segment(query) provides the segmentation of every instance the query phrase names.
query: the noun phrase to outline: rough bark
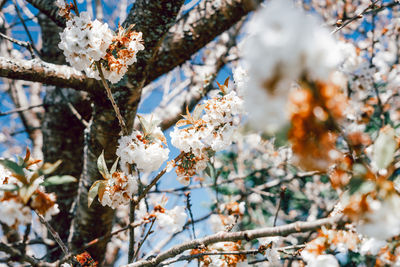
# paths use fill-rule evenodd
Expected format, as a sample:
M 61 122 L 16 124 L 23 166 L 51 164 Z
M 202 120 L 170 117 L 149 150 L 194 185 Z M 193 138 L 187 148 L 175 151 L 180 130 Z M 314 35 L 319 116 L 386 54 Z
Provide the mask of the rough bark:
M 53 0 L 27 0 L 27 1 L 53 21 L 56 25 L 62 28 L 65 28 L 66 24 L 66 20 L 60 16 L 59 16 L 58 12 L 59 10 L 55 4 L 54 5 L 55 1 Z
M 91 92 L 103 88 L 99 81 L 88 77 L 75 69 L 66 65 L 61 65 L 45 62 L 39 59 L 28 60 L 0 57 L 0 77 L 3 77 L 13 79 L 17 79 L 42 83 L 48 85 L 52 85 L 67 88 L 73 88 L 77 90 Z
M 57 89 L 52 86 L 46 88 L 46 94 L 44 100 L 46 109 L 44 115 L 42 123 L 42 128 L 44 144 L 43 149 L 44 158 L 45 162 L 54 162 L 60 159 L 63 161 L 54 174 L 59 175 L 67 174 L 79 178 L 82 172 L 83 160 L 83 133 L 84 127 L 80 121 L 75 117 L 67 105 L 67 101 L 70 103 L 87 119 L 90 115 L 90 103 L 86 94 L 70 89 Z M 71 205 L 77 194 L 77 183 L 71 183 L 60 186 L 46 187 L 47 192 L 56 192 L 60 213 L 53 217 L 50 223 L 65 243 L 68 238 L 69 230 L 73 214 L 71 211 Z M 38 17 L 42 32 L 43 45 L 42 52 L 44 59 L 52 62 L 62 64 L 65 60 L 61 52 L 58 48 L 60 28 L 44 15 L 40 14 Z M 49 260 L 53 261 L 59 259 L 61 255 L 61 250 L 55 250 L 49 256 Z
M 235 0 L 221 1 L 219 6 L 213 5 L 213 1 L 203 0 L 194 8 L 180 19 L 171 28 L 161 44 L 160 39 L 154 39 L 160 47 L 152 60 L 153 62 L 151 69 L 145 82 L 147 84 L 152 81 L 188 60 L 192 55 L 234 24 L 257 7 L 261 0 Z M 21 61 L 18 63 L 12 63 L 0 57 L 0 77 L 41 82 L 45 84 L 69 87 L 74 89 L 91 91 L 91 88 L 98 87 L 102 87 L 100 83 L 93 79 L 87 79 L 84 75 L 69 68 L 58 66 L 47 65 L 43 62 Z M 149 12 L 136 15 L 132 8 L 124 25 L 136 24 L 135 29 L 146 28 L 150 29 L 158 23 L 139 26 L 137 24 L 146 24 L 147 21 L 151 22 L 155 19 L 161 19 L 167 16 L 157 15 L 150 17 L 153 13 Z M 51 0 L 29 0 L 29 2 L 41 11 L 47 8 L 51 10 L 51 14 L 57 12 L 57 8 L 52 4 L 47 3 Z M 130 82 L 133 84 L 137 83 L 135 79 L 137 73 L 144 72 L 139 63 L 130 69 Z M 66 79 L 62 74 L 63 72 L 72 74 L 71 79 Z M 49 66 L 59 70 L 54 73 L 49 71 Z M 61 25 L 58 19 L 51 15 L 52 19 Z M 145 21 L 140 18 L 147 15 L 149 19 Z M 146 40 L 146 45 L 151 44 L 146 49 L 151 47 L 152 43 Z M 156 36 L 145 36 L 143 37 L 152 39 Z M 136 101 L 138 97 L 132 96 L 132 101 Z
M 163 74 L 173 69 L 187 60 L 196 52 L 240 20 L 244 16 L 255 9 L 263 1 L 257 0 L 238 0 L 216 1 L 202 0 L 199 4 L 181 18 L 170 30 L 163 42 L 161 47 L 156 56 L 155 63 L 148 78 L 148 82 L 152 81 Z M 218 2 L 218 5 L 214 4 Z
M 97 159 L 103 149 L 106 160 L 110 163 L 115 160 L 115 152 L 120 130 L 115 114 L 108 99 L 97 98 L 94 103 L 93 118 L 87 130 L 87 136 L 85 140 L 84 167 L 79 186 L 78 197 L 76 205 L 76 215 L 71 227 L 70 242 L 72 249 L 77 249 L 85 243 L 110 232 L 114 213 L 112 209 L 101 206 L 96 200 L 89 209 L 87 203 L 87 193 L 93 182 L 101 178 L 97 168 Z M 175 20 L 183 0 L 178 1 L 146 0 L 137 0 L 129 13 L 134 14 L 123 26 L 134 24 L 134 30 L 143 32 L 145 49 L 138 54 L 138 61 L 133 68 L 129 76 L 113 90 L 113 96 L 124 117 L 129 129 L 131 130 L 139 101 L 142 87 L 145 81 L 149 64 L 152 60 L 156 48 L 172 24 Z M 108 240 L 104 240 L 89 249 L 89 253 L 96 261 L 103 262 L 104 254 Z M 131 94 L 136 96 L 134 101 L 128 101 Z
M 191 78 L 192 82 L 189 88 L 188 94 L 183 94 L 177 97 L 166 106 L 159 106 L 152 112 L 161 120 L 160 127 L 164 131 L 175 125 L 177 121 L 181 119 L 183 114 L 186 112 L 186 106 L 190 111 L 199 103 L 208 92 L 214 88 L 213 84 L 218 75 L 219 71 L 225 66 L 227 57 L 229 56 L 229 51 L 236 43 L 236 38 L 243 24 L 243 20 L 231 28 L 228 32 L 229 39 L 222 39 L 212 43 L 205 48 L 208 50 L 220 51 L 217 48 L 223 45 L 225 48 L 221 54 L 213 53 L 209 53 L 203 57 L 205 57 L 203 61 L 207 67 L 211 67 L 210 73 L 211 75 L 206 84 L 204 84 L 204 79 L 195 77 L 197 76 L 195 72 Z M 178 111 L 174 112 L 167 112 L 170 110 L 175 110 L 174 106 L 179 102 L 179 97 L 184 97 L 185 100 Z M 214 64 L 207 64 L 207 62 L 211 62 Z M 199 92 L 199 88 L 203 89 Z

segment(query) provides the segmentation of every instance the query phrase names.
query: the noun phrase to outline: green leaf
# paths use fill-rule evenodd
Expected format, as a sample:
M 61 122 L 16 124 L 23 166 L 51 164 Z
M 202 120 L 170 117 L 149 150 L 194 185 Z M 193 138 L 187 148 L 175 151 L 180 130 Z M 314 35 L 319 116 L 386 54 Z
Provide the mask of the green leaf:
M 77 180 L 75 177 L 68 175 L 64 175 L 60 176 L 52 176 L 48 178 L 42 183 L 40 184 L 45 186 L 52 185 L 57 185 L 74 182 L 77 182 Z
M 117 166 L 119 160 L 119 156 L 114 163 L 110 171 L 111 176 L 114 172 L 116 172 Z
M 26 184 L 28 183 L 26 179 L 25 174 L 23 170 L 23 168 L 13 161 L 6 159 L 2 159 L 1 161 L 0 159 L 0 164 L 2 164 L 2 165 L 13 173 L 15 177 L 16 178 L 24 184 Z
M 47 163 L 43 164 L 43 165 L 40 169 L 40 175 L 47 175 L 55 171 L 62 162 L 63 161 L 59 160 L 54 163 Z
M 17 185 L 13 184 L 1 184 L 0 186 L 0 190 L 3 191 L 15 191 L 19 189 L 19 187 Z
M 358 191 L 362 185 L 365 181 L 365 180 L 359 177 L 352 177 L 349 183 L 349 192 L 351 195 Z
M 207 162 L 207 166 L 205 170 L 206 174 L 211 178 L 214 180 L 215 179 L 215 175 L 216 171 L 213 165 L 209 162 Z
M 98 190 L 101 182 L 102 184 L 103 180 L 98 180 L 93 183 L 88 192 L 88 207 L 92 206 L 91 205 L 98 193 Z
M 108 179 L 110 175 L 109 174 L 108 170 L 104 157 L 104 150 L 103 150 L 97 161 L 97 166 L 99 171 L 103 177 L 104 179 Z

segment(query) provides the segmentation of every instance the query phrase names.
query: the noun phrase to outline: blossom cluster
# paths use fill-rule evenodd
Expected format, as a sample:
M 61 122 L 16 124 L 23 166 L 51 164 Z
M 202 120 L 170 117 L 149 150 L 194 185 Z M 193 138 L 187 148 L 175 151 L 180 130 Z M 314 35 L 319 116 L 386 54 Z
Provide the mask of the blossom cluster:
M 58 46 L 63 51 L 67 61 L 77 70 L 84 71 L 90 77 L 100 79 L 102 75 L 112 83 L 116 83 L 121 80 L 124 75 L 127 71 L 129 66 L 137 61 L 136 55 L 140 51 L 144 49 L 142 38 L 142 33 L 133 31 L 131 27 L 126 29 L 119 27 L 116 35 L 109 27 L 107 23 L 102 23 L 97 20 L 92 21 L 88 12 L 82 12 L 74 16 L 71 12 L 72 7 L 62 0 L 58 0 L 57 4 L 60 9 L 60 14 L 67 18 L 67 23 L 66 27 L 62 33 L 60 33 L 61 41 Z
M 19 224 L 25 225 L 31 222 L 32 218 L 32 210 L 33 210 L 42 215 L 46 220 L 50 220 L 51 217 L 59 213 L 58 204 L 56 204 L 56 197 L 54 193 L 46 193 L 43 184 L 44 180 L 43 176 L 39 176 L 39 173 L 44 169 L 35 166 L 41 161 L 30 159 L 30 153 L 27 149 L 27 154 L 23 162 L 22 167 L 13 162 L 8 160 L 0 160 L 0 184 L 3 190 L 0 191 L 0 222 L 4 223 L 11 227 L 18 227 Z
M 212 214 L 209 219 L 209 223 L 214 232 L 226 231 L 231 229 L 237 223 L 238 219 L 242 217 L 245 213 L 245 203 L 241 202 L 231 201 L 233 202 L 224 203 L 219 206 L 219 214 Z
M 121 205 L 126 205 L 132 200 L 133 196 L 137 191 L 138 187 L 136 177 L 130 175 L 126 175 L 125 173 L 117 171 L 113 173 L 111 178 L 106 180 L 107 181 L 104 186 L 104 190 L 99 191 L 99 199 L 100 203 L 104 206 L 108 206 L 114 209 Z
M 307 170 L 317 170 L 326 171 L 342 154 L 336 149 L 337 131 L 337 127 L 335 123 L 340 122 L 344 116 L 343 111 L 346 107 L 346 98 L 338 86 L 332 84 L 318 83 L 311 87 L 304 86 L 300 89 L 292 91 L 290 95 L 290 103 L 289 108 L 291 124 L 292 126 L 288 133 L 294 154 L 294 160 L 298 165 Z
M 340 55 L 335 42 L 327 30 L 321 27 L 316 17 L 306 15 L 301 9 L 295 8 L 289 0 L 272 1 L 258 11 L 250 23 L 250 35 L 243 46 L 243 54 L 244 66 L 248 68 L 248 71 L 239 70 L 234 72 L 239 86 L 244 87 L 245 105 L 248 112 L 251 125 L 256 129 L 271 132 L 276 132 L 287 122 L 289 115 L 286 110 L 288 96 L 292 83 L 300 80 L 325 81 L 329 79 L 330 75 L 339 62 Z
M 209 255 L 203 256 L 199 258 L 200 266 L 221 267 L 236 266 L 247 259 L 245 254 L 229 255 L 216 255 Z M 241 242 L 240 241 L 236 242 L 219 242 L 208 246 L 208 247 L 201 249 L 194 249 L 191 251 L 191 255 L 194 255 L 207 252 L 215 253 L 222 252 L 231 252 L 240 251 L 241 247 Z
M 107 50 L 113 39 L 113 34 L 106 23 L 102 23 L 97 20 L 93 21 L 92 22 L 88 12 L 81 12 L 79 16 L 75 16 L 70 20 L 67 21 L 66 29 L 60 34 L 61 40 L 58 47 L 63 51 L 67 61 L 76 69 L 82 71 L 86 71 L 86 73 L 91 73 L 91 68 L 95 60 L 98 61 L 106 55 Z
M 202 105 L 197 105 L 192 116 L 187 109 L 187 115 L 181 120 L 177 122 L 173 132 L 170 133 L 171 139 L 171 143 L 186 154 L 175 164 L 178 167 L 176 171 L 179 181 L 186 185 L 190 182 L 190 177 L 196 173 L 206 168 L 210 154 L 223 150 L 232 143 L 234 132 L 239 123 L 239 117 L 243 112 L 243 101 L 234 91 L 228 92 L 228 78 L 223 85 L 219 85 L 221 91 L 214 97 L 205 101 Z
M 150 172 L 157 170 L 168 159 L 169 151 L 165 144 L 166 142 L 165 138 L 161 130 L 157 125 L 158 121 L 152 118 L 148 120 L 141 116 L 140 119 L 142 124 L 143 132 L 139 131 L 133 131 L 131 135 L 121 137 L 119 140 L 119 145 L 116 152 L 116 155 L 121 158 L 120 164 L 121 168 L 124 172 L 129 173 L 128 166 L 130 164 L 134 164 L 139 171 Z
M 184 225 L 185 225 L 187 217 L 187 215 L 183 206 L 176 206 L 172 209 L 168 210 L 165 209 L 160 206 L 156 206 L 154 209 L 155 211 L 154 215 L 156 216 L 159 227 L 165 230 L 170 233 L 175 233 L 182 230 Z
M 138 218 L 143 220 L 148 221 L 155 219 L 160 229 L 168 233 L 173 234 L 178 232 L 182 230 L 185 224 L 187 219 L 187 215 L 184 206 L 176 206 L 171 209 L 166 209 L 166 205 L 169 200 L 164 196 L 160 197 L 162 198 L 157 197 L 148 199 L 148 204 L 147 206 L 143 200 L 139 204 L 139 208 L 136 214 Z M 151 212 L 148 212 L 148 206 L 153 204 L 153 208 Z

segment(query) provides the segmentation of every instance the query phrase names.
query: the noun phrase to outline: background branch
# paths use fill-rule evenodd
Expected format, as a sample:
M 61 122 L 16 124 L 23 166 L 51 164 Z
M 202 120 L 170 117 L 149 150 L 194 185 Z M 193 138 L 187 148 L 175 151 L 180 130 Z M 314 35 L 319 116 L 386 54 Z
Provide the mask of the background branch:
M 259 229 L 230 233 L 226 232 L 220 232 L 216 234 L 177 245 L 153 258 L 154 259 L 143 260 L 132 264 L 126 265 L 127 267 L 150 266 L 154 266 L 169 258 L 177 256 L 187 250 L 196 248 L 200 246 L 207 246 L 207 245 L 219 242 L 245 240 L 249 241 L 260 237 L 277 236 L 286 236 L 295 233 L 313 231 L 323 226 L 332 226 L 343 220 L 339 215 L 334 217 L 321 219 L 311 222 L 297 222 L 282 226 L 261 228 Z

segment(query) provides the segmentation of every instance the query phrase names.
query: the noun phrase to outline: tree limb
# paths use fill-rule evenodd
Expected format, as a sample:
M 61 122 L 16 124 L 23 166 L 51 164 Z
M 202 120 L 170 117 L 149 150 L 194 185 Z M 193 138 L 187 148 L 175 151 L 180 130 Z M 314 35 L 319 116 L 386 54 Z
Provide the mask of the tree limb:
M 207 67 L 211 67 L 208 73 L 210 73 L 210 77 L 206 83 L 203 79 L 196 78 L 197 73 L 195 71 L 191 77 L 192 83 L 190 86 L 192 90 L 189 90 L 188 95 L 182 94 L 176 97 L 177 99 L 172 101 L 166 106 L 158 106 L 154 111 L 156 117 L 162 120 L 160 126 L 162 130 L 167 130 L 172 126 L 180 119 L 181 119 L 187 107 L 191 110 L 198 104 L 209 91 L 213 89 L 213 85 L 219 72 L 225 65 L 227 60 L 226 60 L 232 47 L 236 46 L 236 39 L 243 24 L 243 21 L 239 22 L 227 32 L 228 37 L 226 40 L 222 39 L 209 44 L 206 48 L 213 52 L 209 53 L 204 61 Z M 176 112 L 169 112 L 169 110 L 176 110 L 172 107 L 181 101 L 179 101 L 181 97 L 185 97 L 186 101 L 181 105 L 181 109 Z M 225 47 L 221 54 L 216 51 L 221 51 L 220 46 L 224 46 Z M 198 88 L 202 88 L 200 93 Z M 207 64 L 208 62 L 212 62 L 212 64 Z
M 156 56 L 155 62 L 152 71 L 149 75 L 147 82 L 152 81 L 163 74 L 169 71 L 188 60 L 196 52 L 222 33 L 227 30 L 244 16 L 255 9 L 261 1 L 259 0 L 236 0 L 218 1 L 218 6 L 214 4 L 216 1 L 202 0 L 199 4 L 181 18 L 170 30 L 163 42 L 161 47 Z
M 56 2 L 52 0 L 27 0 L 27 1 L 44 14 L 59 26 L 59 27 L 64 28 L 66 27 L 66 20 L 59 15 L 58 12 L 59 11 L 58 7 L 54 4 Z
M 339 216 L 331 217 L 317 220 L 312 222 L 297 222 L 286 225 L 274 227 L 268 227 L 259 229 L 236 232 L 232 233 L 226 232 L 221 232 L 202 238 L 177 245 L 151 259 L 139 261 L 132 264 L 126 265 L 126 267 L 155 266 L 167 259 L 177 256 L 187 250 L 196 248 L 200 246 L 206 246 L 213 243 L 230 241 L 251 240 L 262 237 L 275 236 L 286 236 L 295 233 L 306 232 L 316 230 L 323 226 L 332 226 L 341 221 L 343 217 Z
M 17 79 L 41 83 L 66 88 L 72 88 L 81 91 L 93 92 L 96 90 L 101 90 L 102 86 L 100 82 L 87 76 L 71 67 L 64 65 L 58 65 L 42 61 L 38 59 L 28 60 L 0 57 L 0 77 L 3 77 L 13 79 Z
M 115 113 L 106 97 L 94 99 L 93 119 L 89 125 L 85 142 L 84 159 L 84 169 L 79 183 L 78 198 L 76 205 L 76 215 L 71 227 L 70 236 L 71 246 L 73 250 L 77 249 L 94 238 L 105 235 L 111 231 L 114 212 L 111 208 L 101 206 L 96 200 L 89 209 L 87 203 L 87 194 L 90 187 L 99 177 L 97 166 L 97 158 L 103 149 L 106 160 L 110 162 L 114 160 L 119 137 L 119 130 L 110 131 L 110 129 L 119 129 Z M 130 12 L 133 16 L 125 22 L 124 26 L 134 24 L 133 30 L 143 32 L 145 50 L 137 54 L 137 61 L 131 69 L 133 69 L 125 80 L 119 83 L 119 87 L 111 88 L 113 97 L 123 116 L 129 131 L 132 129 L 133 122 L 139 102 L 142 88 L 150 65 L 154 58 L 154 54 L 158 45 L 176 19 L 179 10 L 184 1 L 160 0 L 136 0 Z M 102 262 L 108 240 L 93 245 L 88 251 L 95 260 Z M 135 95 L 134 100 L 129 102 L 129 96 Z

